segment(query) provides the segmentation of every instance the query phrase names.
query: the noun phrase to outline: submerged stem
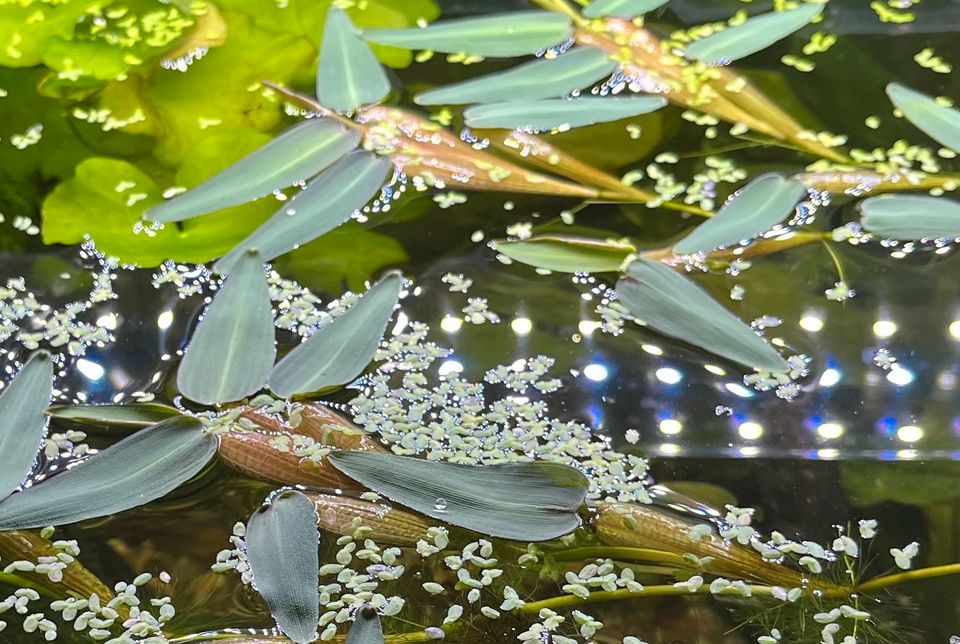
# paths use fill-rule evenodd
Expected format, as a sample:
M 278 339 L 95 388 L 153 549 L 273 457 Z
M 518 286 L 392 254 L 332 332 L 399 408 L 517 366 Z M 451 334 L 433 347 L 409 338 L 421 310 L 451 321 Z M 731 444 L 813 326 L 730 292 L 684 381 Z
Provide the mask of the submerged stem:
M 954 563 L 945 565 L 930 567 L 877 577 L 857 586 L 857 590 L 861 592 L 871 592 L 911 581 L 933 578 L 944 576 L 960 574 L 960 563 Z

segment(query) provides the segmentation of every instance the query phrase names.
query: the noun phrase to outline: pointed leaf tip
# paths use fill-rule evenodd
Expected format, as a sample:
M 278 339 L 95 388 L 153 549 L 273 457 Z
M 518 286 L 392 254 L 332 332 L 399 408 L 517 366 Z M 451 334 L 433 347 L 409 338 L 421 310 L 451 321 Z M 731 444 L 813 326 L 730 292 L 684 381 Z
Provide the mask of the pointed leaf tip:
M 399 272 L 391 271 L 369 289 L 360 300 L 340 316 L 296 347 L 275 366 L 269 377 L 269 388 L 279 396 L 291 396 L 320 390 L 324 388 L 348 383 L 361 374 L 373 358 L 398 301 L 403 278 Z
M 265 385 L 275 357 L 273 318 L 268 284 L 262 260 L 256 251 L 244 252 L 226 279 L 194 331 L 177 373 L 177 384 L 181 393 L 190 399 L 205 404 L 220 404 L 238 400 L 259 390 Z
M 741 24 L 727 28 L 689 44 L 683 52 L 686 58 L 710 64 L 726 64 L 762 50 L 805 26 L 823 11 L 824 4 L 808 3 L 794 9 L 778 12 L 772 12 L 749 18 Z
M 916 127 L 935 140 L 956 152 L 960 152 L 960 111 L 940 104 L 933 98 L 903 85 L 896 83 L 891 83 L 886 86 L 886 92 L 894 106 L 901 110 L 906 118 Z
M 384 639 L 380 619 L 377 610 L 370 604 L 364 604 L 356 613 L 355 620 L 348 633 L 345 644 L 384 644 Z
M 17 374 L 6 386 L 0 394 L 0 501 L 12 493 L 29 474 L 42 442 L 46 422 L 44 413 L 51 400 L 54 371 L 53 362 L 46 351 L 37 351 L 30 357 Z
M 279 627 L 290 639 L 299 644 L 304 644 L 316 640 L 319 617 L 319 563 L 318 548 L 320 539 L 314 505 L 304 494 L 294 491 L 285 491 L 274 497 L 269 505 L 258 510 L 248 520 L 246 531 L 247 554 L 256 587 L 266 602 Z
M 327 14 L 318 67 L 317 84 L 317 97 L 324 106 L 338 112 L 353 112 L 362 106 L 377 103 L 390 92 L 390 83 L 383 68 L 365 41 L 361 39 L 345 11 L 333 6 Z

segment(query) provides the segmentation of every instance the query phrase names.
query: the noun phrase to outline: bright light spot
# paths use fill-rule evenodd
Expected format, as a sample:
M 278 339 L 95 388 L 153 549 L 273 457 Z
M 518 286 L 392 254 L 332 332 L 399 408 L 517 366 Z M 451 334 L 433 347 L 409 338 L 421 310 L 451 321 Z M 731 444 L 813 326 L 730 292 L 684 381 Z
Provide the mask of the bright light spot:
M 104 328 L 110 330 L 115 330 L 117 326 L 117 316 L 112 313 L 106 314 L 99 316 L 95 323 L 97 327 Z
M 923 429 L 921 427 L 914 425 L 903 425 L 897 429 L 896 436 L 901 441 L 911 443 L 918 441 L 923 437 L 924 433 Z
M 530 319 L 523 317 L 519 317 L 512 320 L 510 325 L 515 334 L 523 336 L 529 334 L 533 327 L 532 321 Z
M 737 396 L 743 398 L 750 398 L 754 396 L 754 393 L 749 389 L 739 383 L 731 382 L 724 385 L 727 390 Z
M 726 370 L 721 367 L 715 365 L 709 364 L 705 364 L 703 368 L 709 372 L 719 376 L 723 376 L 727 374 Z
M 401 334 L 408 324 L 409 320 L 408 316 L 402 311 L 398 311 L 396 322 L 392 330 L 392 335 L 397 335 Z
M 609 375 L 608 369 L 604 365 L 596 363 L 590 363 L 582 370 L 585 377 L 593 381 L 600 382 L 606 380 Z
M 756 456 L 760 451 L 758 447 L 754 446 L 746 446 L 738 448 L 738 451 L 741 456 L 749 457 Z
M 442 363 L 438 369 L 438 374 L 442 376 L 459 373 L 463 371 L 464 367 L 461 363 L 455 360 L 447 360 Z
M 516 360 L 511 364 L 510 369 L 516 372 L 522 371 L 526 366 L 526 359 L 521 358 Z
M 160 313 L 157 318 L 157 325 L 160 330 L 165 330 L 169 328 L 173 323 L 174 317 L 173 311 L 167 310 Z
M 659 421 L 659 430 L 663 433 L 669 435 L 675 435 L 681 432 L 683 428 L 682 422 L 675 419 L 670 418 Z
M 664 352 L 663 349 L 656 345 L 650 344 L 642 344 L 641 347 L 642 350 L 652 355 L 658 356 L 662 356 Z
M 581 320 L 578 324 L 578 331 L 584 336 L 591 336 L 595 330 L 601 327 L 601 323 L 593 321 L 587 320 Z
M 905 449 L 897 451 L 896 455 L 898 459 L 905 460 L 911 460 L 917 458 L 918 454 L 916 450 L 910 449 Z
M 100 380 L 105 374 L 105 370 L 101 365 L 86 359 L 81 358 L 77 361 L 76 366 L 78 370 L 87 378 L 90 380 Z
M 895 363 L 891 368 L 886 377 L 888 381 L 898 386 L 905 386 L 913 382 L 915 376 L 911 371 Z
M 872 329 L 875 336 L 879 338 L 888 338 L 892 336 L 897 332 L 898 328 L 897 324 L 895 322 L 888 320 L 877 320 L 873 325 Z
M 824 321 L 819 317 L 812 315 L 804 315 L 799 321 L 799 326 L 803 329 L 809 332 L 814 333 L 821 331 L 824 326 Z
M 845 429 L 842 424 L 834 422 L 827 422 L 819 425 L 817 432 L 820 437 L 829 440 L 839 438 L 844 433 Z
M 960 320 L 955 320 L 949 325 L 948 330 L 950 335 L 955 339 L 960 340 Z
M 738 432 L 741 437 L 746 440 L 754 440 L 759 438 L 764 434 L 764 429 L 762 425 L 758 423 L 750 421 L 747 421 L 740 424 L 738 428 Z
M 818 458 L 825 460 L 831 460 L 836 459 L 839 455 L 839 450 L 832 448 L 825 448 L 817 451 Z
M 834 368 L 829 368 L 824 371 L 819 380 L 819 385 L 826 388 L 835 386 L 840 381 L 842 374 L 840 371 Z
M 659 450 L 661 454 L 668 455 L 676 455 L 680 453 L 680 448 L 678 445 L 671 443 L 664 443 L 659 446 Z
M 448 333 L 457 333 L 461 328 L 463 324 L 463 320 L 460 317 L 446 316 L 440 321 L 440 326 L 442 330 Z
M 678 383 L 683 379 L 683 374 L 679 371 L 673 368 L 667 367 L 656 369 L 655 375 L 657 379 L 666 384 L 673 385 Z

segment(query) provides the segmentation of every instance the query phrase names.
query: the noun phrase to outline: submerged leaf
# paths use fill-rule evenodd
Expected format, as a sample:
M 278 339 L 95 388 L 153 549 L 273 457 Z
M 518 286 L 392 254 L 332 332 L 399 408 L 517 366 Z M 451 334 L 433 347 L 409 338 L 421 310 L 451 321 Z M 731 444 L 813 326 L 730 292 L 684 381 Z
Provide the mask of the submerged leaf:
M 916 127 L 943 145 L 960 153 L 960 111 L 941 105 L 930 97 L 897 83 L 891 83 L 886 86 L 886 93 L 895 106 L 903 112 L 905 117 Z
M 710 64 L 726 64 L 757 52 L 786 37 L 805 26 L 822 12 L 824 5 L 816 3 L 809 3 L 786 11 L 768 13 L 758 16 L 749 18 L 741 24 L 728 28 L 696 41 L 687 46 L 684 52 L 686 58 L 700 61 Z
M 303 644 L 316 640 L 319 615 L 319 559 L 318 555 L 319 535 L 313 503 L 303 494 L 293 491 L 286 491 L 274 497 L 269 505 L 258 510 L 248 520 L 245 537 L 248 557 L 256 588 L 263 597 L 279 627 L 294 643 Z
M 350 382 L 362 373 L 374 356 L 398 300 L 403 278 L 398 272 L 391 272 L 376 284 L 351 308 L 291 351 L 275 366 L 269 376 L 269 388 L 278 395 L 288 397 Z
M 180 392 L 192 400 L 206 404 L 219 404 L 238 400 L 261 389 L 265 384 L 275 357 L 273 319 L 268 285 L 261 257 L 255 250 L 244 253 L 228 276 L 194 332 L 177 373 L 177 385 Z
M 319 176 L 237 246 L 215 264 L 214 269 L 221 274 L 231 271 L 242 255 L 252 249 L 257 249 L 264 261 L 269 261 L 318 237 L 347 221 L 355 211 L 363 207 L 377 192 L 385 180 L 391 164 L 389 159 L 374 156 L 360 149 L 347 155 Z
M 960 202 L 938 197 L 913 195 L 882 195 L 864 200 L 859 206 L 862 212 L 862 225 L 867 231 L 880 236 L 904 241 L 937 238 L 960 238 Z
M 345 644 L 384 644 L 384 638 L 379 616 L 376 609 L 371 604 L 364 604 L 356 613 L 355 620 L 348 633 Z
M 203 432 L 203 426 L 198 420 L 182 416 L 164 421 L 137 432 L 75 466 L 11 496 L 0 503 L 0 530 L 39 528 L 50 525 L 61 525 L 114 514 L 143 505 L 163 496 L 198 473 L 214 455 L 217 443 L 216 438 Z
M 390 83 L 382 67 L 365 41 L 361 39 L 346 13 L 333 5 L 327 15 L 318 67 L 317 84 L 317 97 L 324 106 L 338 112 L 352 112 L 363 105 L 379 102 L 390 90 Z
M 661 97 L 610 98 L 591 96 L 573 99 L 552 99 L 533 101 L 513 101 L 473 106 L 463 111 L 467 126 L 477 128 L 512 128 L 542 130 L 577 127 L 626 118 L 648 113 L 667 105 L 667 100 Z
M 626 275 L 617 282 L 616 291 L 621 301 L 630 313 L 658 332 L 694 345 L 709 352 L 749 367 L 777 372 L 787 371 L 789 367 L 782 357 L 747 325 L 714 300 L 708 293 L 695 283 L 660 262 L 638 259 L 629 265 Z
M 526 541 L 545 541 L 567 534 L 580 525 L 577 511 L 584 500 L 588 485 L 587 479 L 578 470 L 561 464 L 544 462 L 481 466 L 451 464 L 395 455 L 354 452 L 335 452 L 327 460 L 347 475 L 391 500 L 436 519 L 490 536 Z
M 0 395 L 0 501 L 16 490 L 29 473 L 35 460 L 43 438 L 45 423 L 44 412 L 50 403 L 54 371 L 52 361 L 48 353 L 41 351 L 34 353 Z
M 806 192 L 806 187 L 802 181 L 796 178 L 786 179 L 779 174 L 767 173 L 753 180 L 718 211 L 714 217 L 701 224 L 673 247 L 676 253 L 685 254 L 709 251 L 753 237 L 770 229 L 783 221 L 794 209 Z
M 312 177 L 337 160 L 358 144 L 361 134 L 329 119 L 310 119 L 297 124 L 283 132 L 264 147 L 243 158 L 208 180 L 183 194 L 149 209 L 145 214 L 148 219 L 159 222 L 180 221 L 246 202 L 288 187 L 298 181 Z
M 562 272 L 600 272 L 619 271 L 624 260 L 637 249 L 630 244 L 616 241 L 567 236 L 540 236 L 521 241 L 505 241 L 497 242 L 494 249 L 512 259 L 539 268 Z
M 632 19 L 654 10 L 666 4 L 669 0 L 593 0 L 583 9 L 582 13 L 585 17 L 594 18 L 609 16 L 627 19 Z
M 363 37 L 377 43 L 413 49 L 422 49 L 450 53 L 465 53 L 478 56 L 493 57 L 510 57 L 534 53 L 565 41 L 572 35 L 572 25 L 567 17 L 558 13 L 541 11 L 520 11 L 479 17 L 442 21 L 423 28 L 390 30 L 364 30 Z
M 159 403 L 134 403 L 128 404 L 60 405 L 49 408 L 47 412 L 52 418 L 68 420 L 74 422 L 118 427 L 141 428 L 180 414 L 179 410 L 173 407 Z
M 503 71 L 420 93 L 413 98 L 416 103 L 422 105 L 456 104 L 530 100 L 558 97 L 583 88 L 608 76 L 616 69 L 617 63 L 609 59 L 603 51 L 589 47 L 577 47 L 553 59 L 541 59 Z

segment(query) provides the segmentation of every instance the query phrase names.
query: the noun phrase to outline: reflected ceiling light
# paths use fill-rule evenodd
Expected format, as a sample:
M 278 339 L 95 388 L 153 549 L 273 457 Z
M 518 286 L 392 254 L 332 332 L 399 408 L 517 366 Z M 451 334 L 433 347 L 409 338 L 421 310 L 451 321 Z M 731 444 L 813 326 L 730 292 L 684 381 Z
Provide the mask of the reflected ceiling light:
M 759 423 L 751 421 L 742 422 L 738 427 L 738 433 L 740 437 L 746 440 L 755 440 L 761 437 L 764 432 L 763 426 Z
M 463 319 L 458 317 L 450 316 L 446 316 L 441 320 L 440 325 L 442 330 L 448 333 L 457 333 L 461 328 L 463 324 Z
M 739 448 L 738 449 L 738 453 L 742 456 L 749 457 L 756 456 L 760 451 L 758 447 L 754 446 L 744 446 Z
M 116 314 L 112 313 L 108 313 L 98 317 L 95 323 L 97 327 L 104 328 L 110 330 L 115 330 L 118 322 Z
M 447 360 L 442 363 L 438 369 L 438 374 L 442 376 L 461 373 L 464 368 L 460 362 L 455 360 Z
M 172 310 L 165 310 L 158 315 L 157 320 L 157 325 L 160 330 L 165 330 L 169 328 L 172 324 L 174 319 L 174 315 Z
M 666 455 L 676 455 L 680 453 L 680 448 L 678 445 L 671 443 L 663 443 L 658 448 L 660 453 Z
M 642 344 L 641 347 L 642 350 L 652 355 L 658 356 L 662 356 L 664 352 L 663 349 L 656 345 L 650 344 Z
M 657 379 L 666 384 L 673 385 L 678 383 L 683 379 L 683 374 L 676 369 L 669 367 L 664 367 L 656 370 L 655 375 Z
M 522 336 L 529 334 L 532 330 L 533 326 L 532 322 L 529 318 L 523 317 L 517 317 L 511 321 L 511 328 L 515 334 Z
M 821 438 L 829 440 L 836 439 L 843 435 L 845 429 L 842 424 L 835 422 L 827 422 L 819 425 L 817 429 L 817 433 Z
M 104 377 L 105 373 L 105 369 L 100 365 L 87 359 L 81 358 L 76 363 L 77 370 L 84 375 L 87 379 L 95 381 Z
M 601 327 L 601 323 L 593 321 L 587 320 L 581 320 L 578 324 L 578 331 L 584 336 L 591 336 L 597 329 Z
M 915 378 L 914 374 L 909 370 L 897 364 L 894 364 L 889 371 L 886 377 L 888 381 L 898 386 L 905 386 L 910 384 Z
M 609 371 L 604 365 L 597 363 L 592 363 L 583 368 L 583 372 L 584 376 L 592 381 L 599 382 L 606 380 L 609 376 Z
M 396 322 L 391 332 L 393 336 L 401 334 L 408 324 L 409 320 L 408 316 L 401 310 L 397 315 Z
M 724 386 L 728 391 L 741 398 L 750 398 L 754 396 L 754 392 L 747 388 L 741 384 L 734 382 L 724 384 Z
M 705 370 L 716 375 L 723 376 L 727 374 L 726 370 L 721 367 L 715 365 L 709 364 L 705 364 L 704 367 Z
M 955 339 L 960 340 L 960 320 L 955 320 L 950 323 L 948 328 L 949 334 Z
M 803 329 L 809 332 L 814 333 L 821 331 L 825 325 L 823 319 L 814 315 L 804 315 L 799 321 L 799 326 Z
M 663 434 L 672 435 L 679 434 L 683 428 L 683 423 L 676 419 L 668 418 L 660 421 L 659 425 L 659 429 Z
M 829 368 L 824 371 L 819 380 L 820 386 L 827 388 L 835 386 L 840 381 L 842 374 L 840 371 L 834 368 Z
M 817 458 L 824 460 L 831 460 L 836 459 L 839 455 L 839 450 L 832 448 L 825 448 L 817 451 Z
M 924 433 L 923 429 L 921 427 L 914 425 L 903 425 L 897 429 L 896 436 L 901 441 L 911 443 L 918 441 L 923 437 Z
M 879 338 L 888 338 L 892 336 L 897 332 L 898 328 L 897 324 L 895 322 L 888 320 L 878 320 L 873 324 L 872 328 L 874 335 Z

